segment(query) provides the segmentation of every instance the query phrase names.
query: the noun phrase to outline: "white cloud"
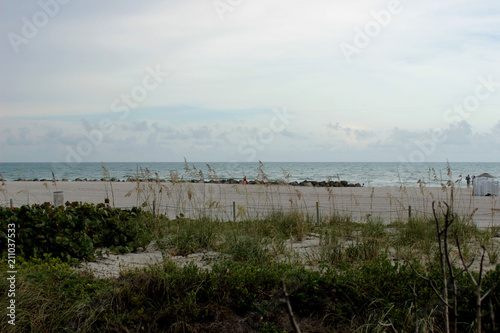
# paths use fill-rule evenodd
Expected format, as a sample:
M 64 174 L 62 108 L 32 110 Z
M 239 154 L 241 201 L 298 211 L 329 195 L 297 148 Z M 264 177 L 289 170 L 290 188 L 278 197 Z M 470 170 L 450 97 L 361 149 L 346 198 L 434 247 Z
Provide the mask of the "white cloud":
M 112 115 L 111 103 L 142 82 L 147 65 L 171 64 L 172 74 L 137 106 L 125 121 L 112 119 L 117 127 L 88 158 L 121 160 L 129 144 L 137 149 L 130 149 L 127 159 L 168 158 L 154 152 L 153 148 L 176 157 L 182 153 L 190 159 L 241 159 L 237 151 L 238 145 L 256 138 L 269 121 L 271 109 L 286 105 L 297 118 L 273 138 L 273 142 L 257 153 L 263 158 L 276 159 L 355 160 L 370 159 L 397 160 L 398 154 L 412 148 L 411 140 L 420 140 L 433 128 L 444 128 L 448 136 L 444 146 L 475 144 L 486 141 L 484 137 L 499 120 L 500 86 L 469 116 L 451 122 L 446 119 L 446 111 L 475 92 L 479 77 L 493 76 L 495 82 L 500 82 L 500 66 L 497 60 L 500 49 L 500 4 L 485 0 L 424 2 L 401 0 L 401 9 L 379 33 L 347 63 L 339 47 L 342 42 L 352 43 L 358 31 L 374 20 L 374 14 L 388 9 L 389 1 L 317 1 L 313 3 L 301 0 L 244 2 L 220 19 L 211 2 L 176 1 L 139 3 L 133 1 L 69 2 L 26 44 L 19 45 L 19 53 L 15 55 L 6 37 L 0 45 L 5 51 L 0 56 L 5 69 L 0 81 L 0 141 L 6 145 L 0 153 L 0 160 L 15 160 L 21 158 L 45 159 L 46 151 L 24 150 L 13 152 L 15 144 L 42 141 L 59 147 L 47 155 L 55 159 L 64 154 L 65 143 L 77 144 L 83 134 L 82 122 L 65 120 L 67 128 L 56 119 L 35 122 L 38 116 L 77 116 L 88 121 L 86 129 L 94 128 L 101 117 Z M 10 32 L 21 34 L 24 17 L 31 18 L 40 8 L 37 3 L 25 4 L 13 2 L 4 4 L 0 32 L 5 36 Z M 480 154 L 469 150 L 461 154 L 463 160 L 474 159 Z M 431 158 L 442 160 L 448 151 L 437 149 Z M 331 158 L 326 152 L 343 152 Z M 23 125 L 13 123 L 14 115 Z M 151 113 L 152 107 L 164 111 Z

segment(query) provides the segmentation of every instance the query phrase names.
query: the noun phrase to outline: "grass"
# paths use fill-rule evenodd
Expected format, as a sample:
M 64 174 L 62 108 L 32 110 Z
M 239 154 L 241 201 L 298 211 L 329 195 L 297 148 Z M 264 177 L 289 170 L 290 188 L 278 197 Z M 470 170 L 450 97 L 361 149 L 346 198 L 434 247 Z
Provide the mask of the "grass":
M 175 254 L 185 254 L 207 250 L 219 251 L 223 255 L 211 265 L 211 270 L 202 270 L 192 263 L 181 269 L 171 260 L 142 270 L 123 272 L 118 279 L 97 279 L 87 274 L 74 272 L 69 265 L 49 256 L 28 261 L 20 259 L 16 300 L 19 299 L 16 326 L 17 331 L 68 331 L 91 332 L 148 330 L 153 331 L 182 332 L 211 331 L 230 332 L 237 331 L 284 332 L 292 330 L 280 285 L 283 279 L 288 286 L 291 305 L 303 331 L 322 332 L 357 332 L 414 331 L 416 326 L 434 331 L 441 331 L 442 314 L 438 300 L 425 281 L 418 278 L 407 262 L 397 263 L 387 257 L 389 247 L 396 242 L 412 247 L 432 234 L 433 226 L 430 222 L 419 219 L 398 225 L 385 225 L 382 220 L 372 219 L 364 223 L 352 222 L 349 217 L 334 216 L 320 225 L 304 224 L 321 239 L 316 265 L 320 271 L 306 269 L 305 263 L 297 260 L 285 265 L 277 258 L 287 252 L 283 245 L 290 240 L 283 231 L 283 225 L 295 231 L 291 238 L 297 237 L 299 221 L 302 217 L 296 215 L 284 216 L 274 214 L 263 220 L 251 220 L 239 223 L 217 221 L 207 217 L 193 220 L 180 217 L 167 223 L 163 232 L 169 240 L 163 245 Z M 473 296 L 474 288 L 465 276 L 460 279 L 461 331 L 470 331 L 474 321 L 474 313 L 468 305 Z M 410 262 L 422 274 L 433 277 L 437 274 L 433 261 L 423 265 L 414 257 Z M 7 281 L 0 281 L 1 305 L 5 309 Z M 499 313 L 499 292 L 491 293 L 493 312 Z M 500 265 L 496 271 L 490 271 L 485 277 L 485 281 L 493 281 L 500 276 Z M 8 332 L 10 328 L 4 315 L 0 321 L 0 330 Z M 409 244 L 413 230 L 418 238 Z M 2 269 L 6 270 L 6 260 L 1 260 Z M 491 327 L 487 319 L 484 327 Z
M 170 248 L 173 254 L 181 255 L 185 255 L 202 251 L 213 250 L 218 250 L 220 240 L 219 233 L 221 229 L 221 222 L 210 220 L 206 217 L 195 220 L 185 218 L 182 216 L 173 221 L 169 221 L 169 227 L 165 233 L 168 235 L 166 239 L 161 239 L 164 248 Z
M 252 262 L 264 264 L 269 263 L 269 250 L 266 245 L 266 241 L 265 239 L 247 235 L 238 235 L 233 238 L 229 237 L 223 252 L 231 256 L 232 260 L 239 262 Z
M 372 215 L 357 220 L 351 213 L 342 214 L 338 207 L 339 203 L 330 191 L 331 214 L 319 219 L 304 207 L 304 198 L 299 190 L 288 185 L 285 171 L 282 186 L 262 185 L 259 199 L 247 192 L 247 205 L 238 207 L 236 221 L 213 213 L 223 210 L 221 192 L 202 184 L 201 193 L 177 175 L 172 175 L 172 182 L 164 183 L 150 170 L 138 168 L 135 178 L 135 190 L 127 195 L 136 197 L 137 204 L 150 213 L 140 215 L 139 219 L 120 219 L 117 227 L 102 231 L 119 238 L 113 231 L 126 232 L 134 237 L 126 242 L 144 245 L 144 240 L 153 241 L 165 254 L 165 262 L 144 269 L 122 272 L 118 278 L 98 279 L 87 273 L 77 273 L 65 262 L 48 254 L 34 258 L 18 257 L 16 295 L 16 331 L 23 332 L 112 332 L 117 331 L 210 332 L 293 332 L 282 284 L 286 284 L 291 308 L 303 332 L 443 332 L 443 305 L 424 277 L 435 282 L 437 290 L 442 286 L 438 267 L 436 223 L 432 214 L 397 212 L 397 221 L 388 221 Z M 449 231 L 450 245 L 456 277 L 460 332 L 472 332 L 475 328 L 474 295 L 475 287 L 461 267 L 453 241 L 458 240 L 467 262 L 477 261 L 481 246 L 485 247 L 490 264 L 495 265 L 499 259 L 498 228 L 478 229 L 472 221 L 473 211 L 462 214 L 452 210 L 453 223 Z M 483 332 L 498 332 L 500 313 L 500 287 L 492 291 L 484 300 Z M 210 251 L 220 254 L 207 269 L 201 269 L 193 262 L 181 268 L 168 257 Z M 483 275 L 484 291 L 500 283 L 500 264 Z M 8 282 L 4 278 L 0 283 L 0 307 L 6 310 Z M 454 182 L 446 182 L 443 197 L 450 202 L 456 200 Z M 186 171 L 198 175 L 202 179 L 218 180 L 212 169 L 207 176 L 186 164 Z M 436 198 L 427 198 L 423 185 L 416 189 L 422 196 L 422 206 L 428 208 Z M 272 209 L 252 213 L 252 204 L 262 201 Z M 3 314 L 0 319 L 0 332 L 14 331 Z M 290 197 L 290 206 L 274 208 L 281 195 Z M 170 219 L 160 213 L 169 206 L 177 210 L 177 217 Z M 444 224 L 444 207 L 437 206 L 438 225 Z M 0 269 L 7 272 L 7 258 L 5 254 L 0 263 Z M 96 216 L 109 214 L 110 208 L 101 207 Z M 359 198 L 353 195 L 349 197 L 353 208 Z M 265 171 L 261 167 L 259 180 L 266 181 Z M 297 245 L 308 243 L 314 244 L 299 251 Z M 110 181 L 108 199 L 113 202 L 112 186 Z M 188 216 L 183 213 L 195 208 L 195 214 Z M 477 269 L 472 274 L 478 279 Z M 144 226 L 148 232 L 140 232 Z
M 407 264 L 395 265 L 386 258 L 379 257 L 355 266 L 347 266 L 342 269 L 332 267 L 320 272 L 308 270 L 301 266 L 284 264 L 265 264 L 249 262 L 221 261 L 206 272 L 191 264 L 181 268 L 170 261 L 141 270 L 124 273 L 117 279 L 96 279 L 89 275 L 73 272 L 68 264 L 49 258 L 25 262 L 19 265 L 17 295 L 16 332 L 31 331 L 111 332 L 115 331 L 216 332 L 287 332 L 292 330 L 280 282 L 285 281 L 290 297 L 290 303 L 303 331 L 310 332 L 359 332 L 414 331 L 415 324 L 430 331 L 441 331 L 439 306 L 425 281 L 419 279 Z M 473 320 L 473 314 L 467 305 L 467 299 L 473 296 L 473 287 L 463 278 L 459 295 L 464 305 L 460 310 L 463 332 L 469 331 L 468 326 Z M 1 316 L 0 325 L 2 332 L 13 331 L 5 316 Z M 500 278 L 500 270 L 487 274 L 485 282 Z M 430 266 L 417 266 L 419 271 L 434 274 Z M 5 307 L 7 298 L 2 295 L 0 306 Z M 1 291 L 6 289 L 6 281 L 0 281 Z M 494 303 L 494 311 L 500 311 L 498 303 Z M 490 297 L 499 297 L 498 291 Z M 417 297 L 413 295 L 412 288 L 416 291 Z

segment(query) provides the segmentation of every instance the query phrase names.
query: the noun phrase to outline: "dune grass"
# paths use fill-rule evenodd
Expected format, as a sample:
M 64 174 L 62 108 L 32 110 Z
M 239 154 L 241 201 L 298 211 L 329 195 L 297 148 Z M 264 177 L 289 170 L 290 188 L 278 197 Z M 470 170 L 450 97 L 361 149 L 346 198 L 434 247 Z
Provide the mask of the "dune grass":
M 436 267 L 414 263 L 412 268 L 407 263 L 395 264 L 385 257 L 380 256 L 355 265 L 331 266 L 321 271 L 315 271 L 296 265 L 243 260 L 239 261 L 226 260 L 215 263 L 210 271 L 202 270 L 193 264 L 180 268 L 172 260 L 141 270 L 125 272 L 117 279 L 96 279 L 84 273 L 75 273 L 68 264 L 51 258 L 33 260 L 19 264 L 18 273 L 16 327 L 9 326 L 6 315 L 0 318 L 0 329 L 4 332 L 26 332 L 30 331 L 49 332 L 104 332 L 127 331 L 176 332 L 293 332 L 282 285 L 286 284 L 293 315 L 304 332 L 438 332 L 442 332 L 443 306 L 425 280 L 420 279 L 414 270 L 429 277 L 439 275 Z M 474 331 L 474 307 L 468 305 L 474 296 L 474 287 L 464 274 L 458 280 L 459 316 L 459 332 Z M 483 332 L 495 332 L 488 311 L 498 314 L 500 310 L 498 302 L 499 295 L 498 291 L 490 293 L 491 305 L 485 306 Z M 488 288 L 500 280 L 500 269 L 484 275 L 484 285 Z M 2 295 L 8 284 L 3 279 L 0 283 L 2 294 L 0 305 L 5 310 L 7 298 Z
M 222 211 L 221 191 L 203 189 L 201 193 L 174 173 L 170 182 L 163 182 L 149 170 L 138 168 L 135 178 L 135 190 L 127 195 L 136 196 L 140 210 L 125 212 L 113 208 L 113 192 L 110 184 L 108 205 L 95 206 L 75 203 L 66 209 L 47 206 L 23 206 L 24 225 L 35 212 L 51 215 L 54 208 L 61 219 L 47 218 L 47 223 L 69 222 L 67 211 L 73 216 L 84 216 L 100 230 L 101 237 L 90 234 L 89 238 L 103 244 L 108 234 L 120 241 L 124 236 L 123 252 L 131 251 L 152 241 L 164 254 L 164 263 L 143 269 L 122 272 L 118 278 L 98 279 L 87 273 L 74 271 L 64 255 L 64 242 L 43 252 L 25 251 L 29 255 L 18 256 L 16 296 L 17 305 L 16 328 L 9 324 L 5 315 L 0 317 L 0 332 L 113 332 L 117 331 L 184 332 L 291 332 L 293 317 L 304 332 L 445 332 L 446 308 L 440 292 L 445 284 L 440 264 L 439 233 L 452 219 L 452 224 L 447 228 L 450 269 L 445 267 L 444 272 L 456 288 L 450 290 L 450 304 L 456 305 L 456 332 L 474 332 L 478 330 L 476 295 L 485 296 L 481 304 L 482 332 L 498 332 L 500 312 L 500 277 L 498 227 L 480 229 L 472 222 L 473 210 L 460 216 L 453 209 L 455 182 L 445 182 L 441 198 L 427 198 L 422 187 L 407 190 L 421 191 L 423 206 L 430 208 L 434 202 L 436 215 L 414 213 L 411 217 L 402 208 L 393 221 L 387 221 L 371 214 L 360 220 L 338 209 L 336 197 L 330 196 L 331 214 L 318 218 L 304 207 L 301 191 L 287 184 L 286 173 L 282 185 L 261 185 L 260 198 L 248 196 L 246 206 L 236 207 L 236 222 L 229 211 L 224 219 L 213 211 Z M 194 262 L 180 268 L 171 257 L 211 251 L 218 254 L 208 269 L 202 269 Z M 0 308 L 6 309 L 8 282 L 4 278 L 0 283 Z M 269 203 L 269 210 L 251 214 L 248 210 L 255 201 Z M 279 208 L 275 202 L 279 195 L 292 195 L 289 206 Z M 161 207 L 177 209 L 176 218 L 166 218 Z M 205 180 L 204 173 L 186 164 L 186 171 L 198 174 L 201 181 Z M 11 209 L 1 211 L 3 218 L 17 216 Z M 5 253 L 0 264 L 0 270 L 8 271 Z M 45 226 L 33 220 L 32 233 Z M 206 179 L 218 180 L 212 169 Z M 196 207 L 195 215 L 189 216 L 183 214 Z M 266 175 L 262 168 L 259 180 L 266 181 Z M 351 195 L 352 207 L 356 206 L 357 197 Z M 70 233 L 81 232 L 75 223 Z M 486 270 L 488 264 L 497 266 Z

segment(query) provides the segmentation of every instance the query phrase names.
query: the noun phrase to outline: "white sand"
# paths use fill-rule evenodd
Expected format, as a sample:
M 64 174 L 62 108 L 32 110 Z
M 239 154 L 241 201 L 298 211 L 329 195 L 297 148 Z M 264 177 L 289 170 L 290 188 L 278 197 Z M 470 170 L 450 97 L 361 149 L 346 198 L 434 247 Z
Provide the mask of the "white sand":
M 137 206 L 146 201 L 146 209 L 151 209 L 156 196 L 155 206 L 158 211 L 174 217 L 182 212 L 187 216 L 195 217 L 201 213 L 211 214 L 227 220 L 233 220 L 233 202 L 236 202 L 236 212 L 240 214 L 245 213 L 249 216 L 262 216 L 274 209 L 282 209 L 289 210 L 298 208 L 316 218 L 316 202 L 319 202 L 320 217 L 327 217 L 334 213 L 347 214 L 357 221 L 365 221 L 368 215 L 379 216 L 388 222 L 400 218 L 407 218 L 411 204 L 413 214 L 425 214 L 432 217 L 432 201 L 451 203 L 450 189 L 434 188 L 422 189 L 418 188 L 370 187 L 354 188 L 289 187 L 285 186 L 197 184 L 185 183 L 179 184 L 163 183 L 159 186 L 153 183 L 141 183 L 139 192 L 136 183 L 124 182 L 107 183 L 103 182 L 57 182 L 56 187 L 53 183 L 31 182 L 7 182 L 0 187 L 0 205 L 9 205 L 11 198 L 15 206 L 37 203 L 49 202 L 53 203 L 53 191 L 63 191 L 64 201 L 73 201 L 93 203 L 103 203 L 105 198 L 109 197 L 112 205 L 123 208 Z M 149 264 L 161 262 L 166 254 L 151 248 L 145 252 L 122 255 L 111 255 L 92 263 L 82 264 L 81 269 L 89 270 L 97 277 L 115 277 L 123 270 L 145 267 Z M 473 218 L 479 227 L 500 226 L 500 211 L 496 212 L 498 197 L 473 197 L 471 189 L 462 188 L 454 191 L 454 208 L 458 213 L 469 215 L 477 208 Z M 166 256 L 181 266 L 191 261 L 205 269 L 209 266 L 209 262 L 217 257 L 217 253 L 197 253 L 186 257 Z M 290 245 L 294 251 L 312 253 L 318 246 L 318 238 L 313 237 Z M 488 265 L 485 269 L 493 269 L 495 265 Z
M 6 182 L 0 188 L 0 204 L 7 206 L 12 198 L 14 206 L 37 203 L 49 202 L 54 203 L 53 191 L 63 191 L 64 201 L 74 202 L 103 203 L 107 196 L 110 200 L 110 205 L 124 208 L 146 204 L 148 209 L 152 209 L 153 201 L 157 211 L 173 217 L 182 213 L 186 216 L 195 217 L 201 213 L 210 214 L 226 220 L 233 220 L 233 202 L 235 202 L 238 218 L 246 214 L 251 217 L 262 216 L 274 209 L 290 210 L 298 208 L 316 218 L 316 202 L 319 202 L 320 216 L 324 217 L 336 213 L 351 215 L 354 220 L 364 221 L 369 215 L 382 217 L 387 222 L 408 216 L 410 205 L 413 214 L 424 214 L 432 217 L 432 201 L 451 203 L 451 192 L 449 188 L 390 187 L 332 188 L 274 185 L 239 185 L 191 183 L 155 183 L 141 183 L 139 192 L 137 183 L 127 182 L 59 182 L 55 185 L 51 182 L 29 182 Z M 472 218 L 480 227 L 499 226 L 500 222 L 500 205 L 497 205 L 498 197 L 472 197 L 472 189 L 459 188 L 454 190 L 453 203 L 456 212 L 462 215 L 469 215 L 477 208 Z

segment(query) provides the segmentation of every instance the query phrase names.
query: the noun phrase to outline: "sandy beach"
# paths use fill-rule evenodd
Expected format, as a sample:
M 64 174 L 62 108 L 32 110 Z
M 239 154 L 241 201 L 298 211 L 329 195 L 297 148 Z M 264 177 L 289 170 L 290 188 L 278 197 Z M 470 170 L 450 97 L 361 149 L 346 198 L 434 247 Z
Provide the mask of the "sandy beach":
M 276 209 L 290 210 L 297 209 L 314 216 L 319 212 L 321 217 L 330 216 L 335 213 L 351 215 L 354 220 L 363 221 L 369 216 L 382 218 L 387 222 L 406 217 L 410 214 L 432 215 L 432 201 L 452 203 L 451 188 L 389 187 L 345 187 L 341 188 L 276 185 L 260 185 L 189 183 L 149 183 L 88 181 L 84 182 L 70 181 L 47 182 L 25 181 L 11 181 L 3 184 L 0 188 L 0 205 L 9 206 L 12 199 L 13 206 L 47 202 L 54 203 L 54 192 L 62 192 L 63 200 L 72 202 L 103 203 L 109 198 L 111 206 L 125 208 L 136 206 L 143 206 L 147 209 L 155 209 L 157 213 L 163 213 L 172 218 L 182 213 L 189 217 L 195 217 L 202 213 L 228 220 L 239 219 L 243 217 L 257 217 L 262 216 Z M 453 204 L 456 212 L 462 215 L 469 215 L 476 209 L 472 219 L 481 227 L 500 226 L 500 205 L 497 197 L 492 196 L 482 197 L 472 196 L 472 189 L 462 188 L 455 188 L 453 192 Z
M 201 214 L 205 214 L 225 220 L 261 217 L 276 209 L 287 210 L 298 210 L 316 220 L 318 211 L 321 219 L 327 219 L 334 214 L 350 215 L 353 221 L 365 222 L 370 216 L 382 218 L 385 223 L 399 219 L 406 220 L 411 210 L 411 214 L 432 217 L 432 201 L 451 203 L 451 192 L 449 188 L 389 187 L 311 187 L 307 186 L 222 184 L 153 182 L 149 183 L 86 181 L 61 181 L 55 182 L 15 181 L 4 183 L 0 188 L 0 205 L 7 206 L 12 199 L 13 206 L 47 202 L 54 203 L 54 192 L 62 192 L 65 201 L 73 202 L 102 203 L 108 198 L 111 206 L 126 208 L 143 205 L 147 210 L 153 210 L 153 201 L 156 213 L 167 214 L 171 219 L 181 214 L 195 218 Z M 116 277 L 124 270 L 143 267 L 163 260 L 165 254 L 151 245 L 145 252 L 122 255 L 111 254 L 94 262 L 84 264 L 78 269 L 91 271 L 97 278 Z M 472 219 L 480 227 L 500 226 L 500 211 L 496 211 L 498 197 L 472 197 L 472 189 L 460 188 L 453 191 L 454 209 L 463 216 L 468 215 L 475 211 Z M 168 256 L 181 267 L 193 261 L 199 268 L 206 269 L 210 266 L 209 261 L 217 254 L 201 252 L 186 256 Z M 295 241 L 287 245 L 299 254 L 314 251 L 319 245 L 319 238 L 312 236 L 299 242 Z M 494 265 L 488 265 L 485 270 L 494 269 Z

